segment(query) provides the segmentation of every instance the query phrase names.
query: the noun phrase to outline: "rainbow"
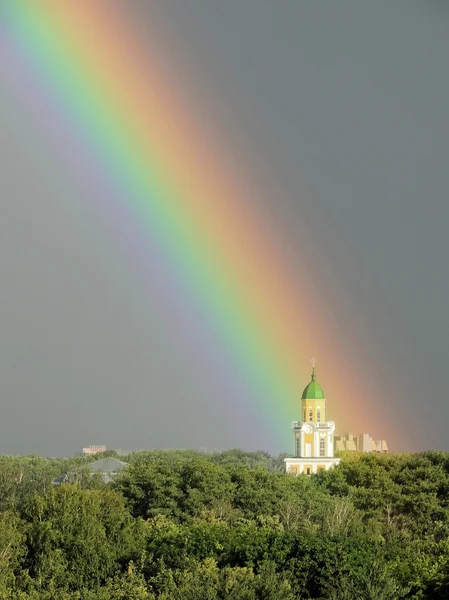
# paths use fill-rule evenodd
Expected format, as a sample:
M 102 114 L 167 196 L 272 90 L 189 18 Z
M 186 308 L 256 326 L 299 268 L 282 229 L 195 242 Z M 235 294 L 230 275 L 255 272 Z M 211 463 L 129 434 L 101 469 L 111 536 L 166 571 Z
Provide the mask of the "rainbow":
M 89 184 L 102 186 L 103 210 L 112 223 L 127 221 L 137 256 L 142 251 L 155 253 L 163 269 L 172 274 L 182 293 L 193 301 L 200 317 L 197 323 L 215 337 L 229 364 L 229 368 L 251 408 L 277 447 L 290 448 L 290 421 L 298 416 L 298 397 L 308 378 L 310 355 L 326 347 L 326 383 L 335 399 L 342 398 L 337 412 L 356 429 L 377 418 L 368 401 L 362 412 L 351 399 L 345 398 L 346 372 L 329 321 L 319 326 L 310 324 L 320 310 L 312 307 L 311 299 L 303 297 L 296 276 L 282 259 L 279 242 L 255 209 L 250 190 L 220 159 L 219 151 L 202 135 L 200 118 L 179 99 L 187 96 L 170 82 L 159 53 L 143 53 L 131 23 L 103 0 L 73 2 L 69 0 L 43 0 L 39 2 L 13 1 L 0 4 L 2 70 L 23 97 L 33 98 L 29 109 L 42 124 L 60 152 L 65 152 L 77 176 Z

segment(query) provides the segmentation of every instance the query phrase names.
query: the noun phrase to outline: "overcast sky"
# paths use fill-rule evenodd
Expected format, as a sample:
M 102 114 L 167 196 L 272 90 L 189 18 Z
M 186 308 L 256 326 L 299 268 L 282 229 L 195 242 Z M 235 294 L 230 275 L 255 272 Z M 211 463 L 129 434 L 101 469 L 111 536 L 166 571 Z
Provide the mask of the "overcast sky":
M 320 277 L 335 318 L 355 341 L 366 345 L 373 372 L 386 374 L 380 401 L 391 437 L 395 428 L 410 428 L 410 445 L 396 450 L 449 449 L 447 367 L 449 360 L 449 160 L 449 10 L 444 1 L 371 0 L 127 0 L 127 19 L 134 21 L 142 33 L 153 31 L 180 73 L 186 73 L 191 97 L 198 80 L 198 102 L 207 106 L 208 119 L 227 126 L 226 145 L 254 177 L 276 182 L 277 196 L 265 195 L 261 209 L 271 215 L 293 255 L 305 229 L 314 249 L 310 277 Z M 263 448 L 273 452 L 289 450 L 267 444 L 257 419 L 248 419 L 248 407 L 226 406 L 229 389 L 219 389 L 216 373 L 207 372 L 181 339 L 175 326 L 163 315 L 157 281 L 142 277 L 116 243 L 109 229 L 76 198 L 89 194 L 46 144 L 38 144 L 42 131 L 0 73 L 0 400 L 0 452 L 70 455 L 85 445 L 101 443 L 125 449 L 149 447 Z

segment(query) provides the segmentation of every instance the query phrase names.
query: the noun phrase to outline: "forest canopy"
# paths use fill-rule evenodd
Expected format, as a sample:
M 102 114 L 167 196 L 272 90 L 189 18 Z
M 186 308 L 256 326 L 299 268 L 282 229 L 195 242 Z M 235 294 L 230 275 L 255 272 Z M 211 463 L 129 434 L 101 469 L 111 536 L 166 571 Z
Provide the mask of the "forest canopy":
M 347 600 L 443 599 L 449 596 L 449 454 L 440 452 L 400 455 L 348 454 L 337 468 L 311 476 L 284 474 L 283 456 L 273 457 L 265 453 L 236 450 L 210 454 L 192 451 L 143 451 L 119 458 L 129 465 L 108 484 L 86 468 L 89 462 L 98 458 L 47 459 L 36 456 L 18 457 L 0 456 L 0 598 L 27 600 L 268 600 L 318 599 Z M 77 473 L 66 483 L 55 485 L 53 480 L 67 473 Z

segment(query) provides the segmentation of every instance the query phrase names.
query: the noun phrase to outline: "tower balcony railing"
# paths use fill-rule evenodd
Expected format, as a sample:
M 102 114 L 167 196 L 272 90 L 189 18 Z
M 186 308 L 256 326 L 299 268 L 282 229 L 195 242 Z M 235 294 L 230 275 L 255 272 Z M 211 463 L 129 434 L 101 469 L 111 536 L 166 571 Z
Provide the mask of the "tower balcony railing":
M 329 428 L 329 426 L 327 422 L 319 422 L 317 423 L 315 422 L 316 427 L 319 428 L 325 429 Z M 303 421 L 293 421 L 292 426 L 295 429 L 300 429 L 302 424 L 305 422 Z

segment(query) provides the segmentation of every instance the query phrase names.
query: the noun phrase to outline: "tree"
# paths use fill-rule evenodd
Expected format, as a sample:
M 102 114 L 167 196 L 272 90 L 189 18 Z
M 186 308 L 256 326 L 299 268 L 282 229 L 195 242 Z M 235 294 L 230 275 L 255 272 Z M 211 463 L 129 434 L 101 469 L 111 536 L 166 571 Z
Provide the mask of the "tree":
M 26 517 L 29 523 L 28 532 L 28 554 L 25 563 L 35 583 L 36 589 L 44 591 L 91 589 L 97 588 L 116 571 L 120 564 L 127 564 L 138 552 L 143 550 L 143 539 L 139 521 L 133 522 L 124 504 L 123 498 L 111 490 L 83 490 L 76 484 L 64 484 L 47 492 L 44 496 L 36 496 L 30 504 Z

